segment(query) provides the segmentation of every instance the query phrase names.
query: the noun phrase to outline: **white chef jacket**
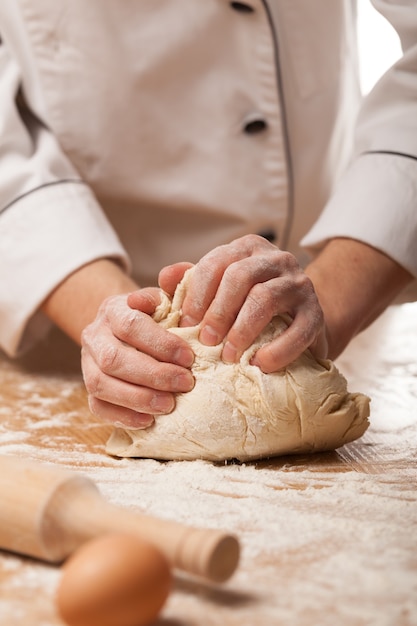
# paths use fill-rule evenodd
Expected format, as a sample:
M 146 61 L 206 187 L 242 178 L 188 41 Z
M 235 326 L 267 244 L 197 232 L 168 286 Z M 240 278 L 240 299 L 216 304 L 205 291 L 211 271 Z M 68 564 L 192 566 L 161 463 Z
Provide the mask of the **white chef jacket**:
M 260 233 L 297 255 L 302 264 L 334 236 L 354 237 L 385 252 L 417 276 L 417 1 L 374 1 L 374 5 L 394 25 L 401 39 L 404 55 L 361 103 L 358 77 L 355 1 L 349 0 L 242 0 L 37 0 L 2 0 L 0 7 L 0 331 L 0 347 L 12 356 L 38 340 L 48 323 L 38 308 L 45 298 L 65 277 L 86 263 L 102 257 L 113 258 L 125 266 L 142 285 L 153 284 L 162 266 L 179 260 L 197 261 L 208 249 L 249 232 Z

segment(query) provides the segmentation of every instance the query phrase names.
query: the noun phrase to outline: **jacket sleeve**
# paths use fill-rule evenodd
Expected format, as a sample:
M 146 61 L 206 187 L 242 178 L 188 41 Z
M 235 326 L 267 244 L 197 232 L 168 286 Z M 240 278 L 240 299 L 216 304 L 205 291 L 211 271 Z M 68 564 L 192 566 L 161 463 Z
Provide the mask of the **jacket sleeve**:
M 353 238 L 364 242 L 384 252 L 417 277 L 417 2 L 406 0 L 376 0 L 372 3 L 378 11 L 388 19 L 400 37 L 403 53 L 402 57 L 384 74 L 364 100 L 357 122 L 353 158 L 350 166 L 341 178 L 320 218 L 301 243 L 314 252 L 322 248 L 327 240 L 339 236 Z
M 74 270 L 98 258 L 113 258 L 128 267 L 127 256 L 92 192 L 82 181 L 63 153 L 54 137 L 45 124 L 27 107 L 20 66 L 3 42 L 0 46 L 0 348 L 12 357 L 26 349 L 44 334 L 50 323 L 39 310 L 40 305 L 52 290 Z

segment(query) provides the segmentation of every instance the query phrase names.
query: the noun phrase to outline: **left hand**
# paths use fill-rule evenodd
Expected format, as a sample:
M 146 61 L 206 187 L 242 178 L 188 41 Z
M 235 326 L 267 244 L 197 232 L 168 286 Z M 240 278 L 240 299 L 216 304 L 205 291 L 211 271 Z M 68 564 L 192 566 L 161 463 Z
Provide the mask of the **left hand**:
M 91 412 L 102 420 L 125 428 L 136 429 L 145 428 L 152 424 L 155 416 L 169 413 L 174 409 L 176 394 L 190 391 L 194 385 L 194 378 L 189 370 L 195 356 L 186 341 L 161 327 L 151 317 L 160 302 L 160 289 L 148 287 L 126 294 L 116 295 L 106 298 L 99 308 L 95 320 L 85 328 L 82 334 L 82 369 Z
M 261 347 L 252 358 L 252 364 L 259 366 L 263 372 L 268 373 L 279 370 L 293 361 L 308 348 L 318 357 L 326 358 L 327 352 L 326 332 L 323 313 L 311 281 L 304 272 L 292 254 L 282 251 L 262 237 L 255 235 L 247 235 L 228 244 L 216 248 L 204 256 L 197 264 L 183 304 L 181 326 L 191 326 L 202 322 L 200 341 L 206 345 L 216 345 L 224 341 L 222 357 L 225 362 L 237 362 L 242 354 L 276 315 L 288 314 L 293 319 L 287 330 L 268 344 Z M 172 295 L 177 284 L 190 264 L 181 263 L 166 267 L 160 272 L 159 281 L 161 288 Z

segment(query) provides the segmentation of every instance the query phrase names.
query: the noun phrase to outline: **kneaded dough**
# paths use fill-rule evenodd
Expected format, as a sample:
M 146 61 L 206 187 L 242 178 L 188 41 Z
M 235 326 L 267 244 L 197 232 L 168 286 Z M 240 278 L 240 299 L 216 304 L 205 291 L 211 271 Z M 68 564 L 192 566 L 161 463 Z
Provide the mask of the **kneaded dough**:
M 275 317 L 250 348 L 242 356 L 238 364 L 226 364 L 221 359 L 222 344 L 212 347 L 203 346 L 198 339 L 200 327 L 178 328 L 183 299 L 192 270 L 188 270 L 172 301 L 166 296 L 153 317 L 162 325 L 189 342 L 195 354 L 192 370 L 196 382 L 192 391 L 177 395 L 175 410 L 171 414 L 156 416 L 154 425 L 144 430 L 124 430 L 117 427 L 108 440 L 106 449 L 109 454 L 122 457 L 141 457 L 165 460 L 190 460 L 201 459 L 215 461 L 234 459 L 245 461 L 280 455 L 332 450 L 361 436 L 368 427 L 369 398 L 361 393 L 348 393 L 346 380 L 330 360 L 317 360 L 308 350 L 284 370 L 266 375 L 256 366 L 250 365 L 250 360 L 255 351 L 263 344 L 270 341 L 288 326 L 282 317 Z

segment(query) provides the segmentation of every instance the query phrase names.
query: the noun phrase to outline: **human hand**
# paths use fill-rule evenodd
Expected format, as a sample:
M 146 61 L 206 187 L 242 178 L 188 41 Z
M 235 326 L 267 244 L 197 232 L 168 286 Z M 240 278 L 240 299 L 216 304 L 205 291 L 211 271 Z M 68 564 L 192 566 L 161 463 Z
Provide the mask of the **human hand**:
M 222 357 L 225 362 L 236 362 L 275 315 L 289 315 L 292 321 L 287 330 L 268 344 L 261 347 L 252 358 L 252 364 L 259 366 L 263 372 L 268 373 L 279 370 L 289 364 L 308 348 L 318 357 L 325 357 L 327 353 L 327 344 L 323 313 L 311 281 L 299 266 L 294 256 L 287 252 L 283 252 L 263 238 L 256 235 L 247 235 L 228 244 L 216 248 L 204 256 L 197 264 L 183 304 L 181 326 L 191 326 L 203 322 L 199 340 L 206 345 L 215 345 L 225 340 Z M 172 295 L 177 283 L 190 265 L 182 263 L 167 267 L 160 272 L 159 281 L 161 288 Z
M 146 428 L 154 422 L 153 415 L 171 413 L 175 404 L 174 393 L 190 391 L 195 382 L 189 369 L 195 357 L 187 342 L 159 326 L 151 317 L 160 301 L 160 289 L 149 288 L 136 291 L 128 295 L 118 295 L 107 298 L 102 304 L 94 321 L 83 330 L 82 337 L 82 367 L 85 384 L 87 389 L 90 409 L 98 418 L 118 426 L 133 429 Z

